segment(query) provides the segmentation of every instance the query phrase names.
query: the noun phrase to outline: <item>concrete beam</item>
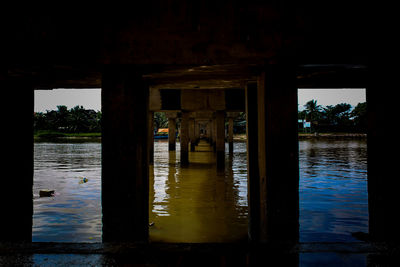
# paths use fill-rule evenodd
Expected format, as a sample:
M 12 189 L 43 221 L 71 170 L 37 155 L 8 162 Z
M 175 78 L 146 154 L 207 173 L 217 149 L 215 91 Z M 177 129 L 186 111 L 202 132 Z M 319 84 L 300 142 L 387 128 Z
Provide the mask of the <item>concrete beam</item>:
M 181 95 L 181 106 L 183 110 L 191 111 L 208 110 L 225 110 L 225 99 L 223 90 L 182 90 Z

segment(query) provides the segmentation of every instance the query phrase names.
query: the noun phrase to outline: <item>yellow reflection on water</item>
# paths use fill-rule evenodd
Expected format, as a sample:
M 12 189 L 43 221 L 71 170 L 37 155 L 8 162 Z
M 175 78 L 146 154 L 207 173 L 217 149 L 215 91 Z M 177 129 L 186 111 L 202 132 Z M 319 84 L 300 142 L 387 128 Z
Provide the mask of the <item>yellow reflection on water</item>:
M 154 166 L 150 166 L 150 185 L 149 204 L 150 240 L 154 242 L 188 242 L 192 243 L 213 242 L 231 242 L 247 240 L 247 204 L 240 200 L 240 184 L 245 184 L 247 177 L 243 174 L 235 176 L 235 164 L 232 157 L 227 156 L 225 171 L 216 171 L 215 156 L 211 147 L 205 142 L 200 142 L 196 148 L 196 152 L 189 152 L 189 167 L 181 168 L 179 162 L 179 151 L 168 152 L 168 142 L 155 142 L 155 153 Z M 241 166 L 246 159 L 237 161 Z

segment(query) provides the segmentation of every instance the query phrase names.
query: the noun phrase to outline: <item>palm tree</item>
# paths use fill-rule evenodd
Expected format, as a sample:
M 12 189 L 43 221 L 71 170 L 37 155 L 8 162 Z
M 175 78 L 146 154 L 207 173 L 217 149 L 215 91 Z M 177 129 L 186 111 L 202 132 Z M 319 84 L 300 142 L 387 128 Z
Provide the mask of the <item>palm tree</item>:
M 321 110 L 321 106 L 319 105 L 317 105 L 317 100 L 309 100 L 304 106 L 308 117 L 311 122 L 311 124 L 317 124 L 317 120 L 319 117 L 320 112 Z
M 316 120 L 318 118 L 318 114 L 319 114 L 321 110 L 321 106 L 319 105 L 317 105 L 317 100 L 310 100 L 304 105 L 305 109 L 306 110 L 308 115 L 309 115 L 310 121 Z

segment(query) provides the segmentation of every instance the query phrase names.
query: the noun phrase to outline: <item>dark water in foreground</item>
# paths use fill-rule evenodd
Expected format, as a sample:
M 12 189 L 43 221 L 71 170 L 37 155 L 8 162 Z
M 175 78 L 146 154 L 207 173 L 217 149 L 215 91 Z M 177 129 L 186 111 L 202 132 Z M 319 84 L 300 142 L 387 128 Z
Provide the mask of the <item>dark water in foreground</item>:
M 177 152 L 168 152 L 168 144 L 164 142 L 155 142 L 155 163 L 150 169 L 150 186 L 149 203 L 150 221 L 155 223 L 150 228 L 150 238 L 154 241 L 177 242 L 227 242 L 241 240 L 247 236 L 247 194 L 246 143 L 235 143 L 233 156 L 226 155 L 226 172 L 216 172 L 214 155 L 205 144 L 200 144 L 197 152 L 190 154 L 191 167 L 185 169 L 179 168 L 179 144 Z M 35 143 L 33 241 L 60 242 L 101 242 L 101 143 Z M 300 241 L 354 241 L 350 232 L 362 231 L 367 232 L 368 225 L 366 171 L 367 167 L 366 141 L 299 141 L 300 172 Z M 45 188 L 56 189 L 54 197 L 39 198 L 39 190 Z

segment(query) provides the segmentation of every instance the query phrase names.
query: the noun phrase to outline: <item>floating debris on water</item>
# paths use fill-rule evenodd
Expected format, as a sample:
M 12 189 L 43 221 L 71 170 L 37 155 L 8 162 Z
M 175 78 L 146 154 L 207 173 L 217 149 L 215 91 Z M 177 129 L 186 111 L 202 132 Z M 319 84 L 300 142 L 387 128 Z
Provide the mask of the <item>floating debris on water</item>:
M 45 189 L 43 189 L 39 191 L 39 196 L 42 197 L 49 197 L 54 196 L 55 190 Z
M 85 177 L 80 177 L 79 185 L 80 184 L 82 184 L 88 182 L 88 179 Z
M 154 225 L 154 222 L 150 222 L 149 225 L 150 227 Z

